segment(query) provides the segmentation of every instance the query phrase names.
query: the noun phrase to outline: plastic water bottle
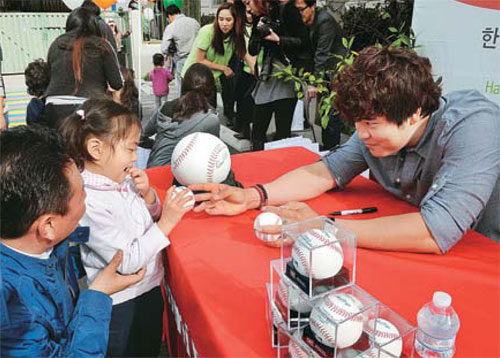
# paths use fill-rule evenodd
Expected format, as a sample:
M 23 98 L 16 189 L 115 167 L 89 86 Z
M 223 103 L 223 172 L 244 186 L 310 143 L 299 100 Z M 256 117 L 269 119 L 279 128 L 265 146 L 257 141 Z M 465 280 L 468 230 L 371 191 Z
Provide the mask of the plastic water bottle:
M 449 358 L 453 357 L 455 350 L 455 340 L 460 324 L 459 319 L 451 304 L 452 300 L 450 295 L 444 292 L 438 291 L 434 293 L 432 302 L 425 304 L 420 310 L 417 315 L 418 327 L 415 343 L 415 347 L 418 354 L 424 358 Z

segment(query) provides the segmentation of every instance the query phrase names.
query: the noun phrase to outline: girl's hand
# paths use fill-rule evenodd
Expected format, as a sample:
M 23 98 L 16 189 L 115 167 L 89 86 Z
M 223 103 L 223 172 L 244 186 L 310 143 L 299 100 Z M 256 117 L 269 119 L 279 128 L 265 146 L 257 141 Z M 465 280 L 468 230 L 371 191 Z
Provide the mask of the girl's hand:
M 147 204 L 150 205 L 154 204 L 156 199 L 153 191 L 150 186 L 148 177 L 146 173 L 142 170 L 138 168 L 133 167 L 128 171 L 131 177 L 136 188 L 139 192 Z
M 185 205 L 190 201 L 192 197 L 185 195 L 190 192 L 188 188 L 184 190 L 173 197 L 173 192 L 176 186 L 172 186 L 167 192 L 165 197 L 162 215 L 157 223 L 161 231 L 167 236 L 175 226 L 181 220 L 185 213 L 189 212 L 193 207 Z

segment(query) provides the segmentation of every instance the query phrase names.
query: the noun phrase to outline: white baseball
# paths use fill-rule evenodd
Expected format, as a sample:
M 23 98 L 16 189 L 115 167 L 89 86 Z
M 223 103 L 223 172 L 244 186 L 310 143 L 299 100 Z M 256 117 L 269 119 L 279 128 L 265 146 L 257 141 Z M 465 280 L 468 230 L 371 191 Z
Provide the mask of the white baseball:
M 381 351 L 380 358 L 389 358 L 393 356 L 396 357 L 400 357 L 403 347 L 403 342 L 399 331 L 394 324 L 385 319 L 379 318 L 377 319 L 373 319 L 367 322 L 365 330 L 372 337 L 374 337 L 375 342 L 384 350 L 391 354 L 391 355 L 388 354 Z M 375 333 L 374 330 L 375 326 L 376 328 Z
M 175 178 L 183 185 L 189 185 L 203 183 L 219 183 L 225 180 L 229 173 L 231 166 L 230 154 L 228 148 L 220 139 L 213 135 L 201 132 L 197 132 L 184 137 L 175 147 L 172 155 L 171 164 L 172 172 Z
M 309 276 L 315 279 L 323 279 L 333 277 L 339 272 L 343 265 L 343 261 L 344 257 L 342 248 L 334 235 L 322 230 L 316 229 L 312 229 L 301 235 L 296 240 L 292 249 L 292 258 L 294 265 L 298 272 L 305 276 Z
M 283 221 L 279 216 L 273 213 L 269 212 L 263 212 L 257 216 L 254 222 L 254 232 L 257 238 L 263 241 L 272 242 L 281 239 L 281 234 L 266 234 L 261 231 L 263 226 L 276 225 L 282 225 Z
M 303 313 L 307 313 L 311 312 L 312 308 L 311 304 L 305 299 L 300 297 L 299 293 L 294 289 L 289 287 L 283 279 L 280 280 L 277 293 L 280 300 L 284 306 L 297 312 Z
M 311 355 L 295 341 L 300 338 L 297 337 L 300 336 L 296 334 L 294 335 L 295 339 L 291 339 L 289 342 L 288 350 L 290 355 L 290 358 L 307 358 L 316 357 L 315 353 Z
M 344 293 L 332 293 L 320 299 L 313 307 L 310 317 L 310 326 L 317 339 L 324 344 L 331 347 L 343 348 L 351 346 L 357 342 L 361 336 L 363 331 L 363 315 L 358 313 L 362 310 L 363 306 L 359 300 L 350 294 Z
M 189 190 L 188 193 L 185 194 L 184 197 L 189 196 L 190 198 L 190 200 L 183 206 L 186 207 L 191 207 L 195 205 L 195 201 L 194 194 L 191 190 L 188 189 Z M 187 189 L 185 186 L 177 186 L 172 193 L 172 199 L 174 198 L 180 193 L 186 189 Z

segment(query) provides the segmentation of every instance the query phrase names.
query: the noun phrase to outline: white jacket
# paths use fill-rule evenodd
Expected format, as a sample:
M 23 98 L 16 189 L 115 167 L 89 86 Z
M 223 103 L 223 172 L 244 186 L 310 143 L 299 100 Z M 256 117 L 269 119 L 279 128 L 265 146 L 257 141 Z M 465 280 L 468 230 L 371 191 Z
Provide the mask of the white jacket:
M 121 303 L 139 296 L 160 285 L 163 279 L 164 272 L 161 251 L 170 244 L 169 240 L 158 227 L 154 221 L 160 217 L 162 208 L 157 197 L 155 205 L 147 205 L 129 177 L 121 184 L 114 182 L 108 178 L 85 170 L 82 174 L 86 195 L 86 211 L 79 225 L 90 227 L 90 233 L 89 242 L 81 246 L 82 261 L 87 274 L 89 283 L 93 280 L 100 270 L 107 266 L 118 249 L 123 250 L 123 260 L 117 271 L 123 274 L 131 274 L 140 270 L 143 266 L 147 266 L 147 271 L 143 280 L 132 286 L 111 296 L 114 305 Z

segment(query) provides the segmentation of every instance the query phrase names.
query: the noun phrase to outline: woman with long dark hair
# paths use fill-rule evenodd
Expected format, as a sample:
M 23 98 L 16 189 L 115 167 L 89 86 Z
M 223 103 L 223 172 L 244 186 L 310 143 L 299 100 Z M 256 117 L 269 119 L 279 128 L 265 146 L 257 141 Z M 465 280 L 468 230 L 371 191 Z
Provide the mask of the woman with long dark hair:
M 219 136 L 220 125 L 218 117 L 214 109 L 216 90 L 215 81 L 211 70 L 203 64 L 195 63 L 188 69 L 183 79 L 181 90 L 181 98 L 165 103 L 159 111 L 155 112 L 143 128 L 143 136 L 148 137 L 156 134 L 155 141 L 150 154 L 147 166 L 152 167 L 170 164 L 173 150 L 176 144 L 184 137 L 195 132 L 204 132 Z
M 46 99 L 45 122 L 52 127 L 57 127 L 57 123 L 72 112 L 87 99 L 93 97 L 101 98 L 106 97 L 108 86 L 112 91 L 112 98 L 119 102 L 120 95 L 119 90 L 124 86 L 116 54 L 110 43 L 102 37 L 97 18 L 90 10 L 81 7 L 72 11 L 68 17 L 66 24 L 66 33 L 60 36 L 51 44 L 47 58 L 49 70 L 50 81 L 45 93 Z
M 232 70 L 228 65 L 231 58 L 234 52 L 240 58 L 252 63 L 252 59 L 247 54 L 244 36 L 245 28 L 233 4 L 229 3 L 223 3 L 218 9 L 213 24 L 209 24 L 202 27 L 198 33 L 197 37 L 183 69 L 183 77 L 190 66 L 196 63 L 201 63 L 211 69 L 215 79 L 217 82 L 221 75 L 231 78 L 234 74 Z

